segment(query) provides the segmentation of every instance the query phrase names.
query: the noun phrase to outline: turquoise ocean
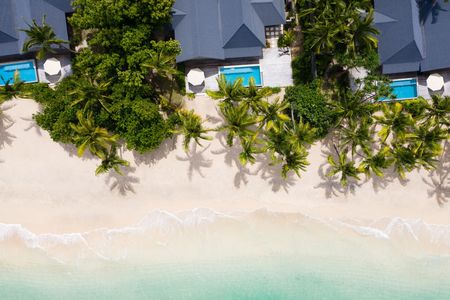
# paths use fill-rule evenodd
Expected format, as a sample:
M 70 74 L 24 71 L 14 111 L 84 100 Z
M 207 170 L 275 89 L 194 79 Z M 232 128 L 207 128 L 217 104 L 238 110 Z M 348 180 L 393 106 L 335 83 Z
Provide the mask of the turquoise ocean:
M 409 220 L 394 218 L 374 220 L 341 219 L 319 219 L 301 214 L 274 213 L 264 210 L 247 213 L 222 214 L 206 209 L 197 209 L 176 214 L 160 211 L 151 212 L 141 220 L 124 228 L 100 228 L 85 232 L 60 234 L 44 233 L 37 234 L 18 224 L 0 224 L 0 299 L 450 299 L 450 226 L 428 224 L 420 220 Z

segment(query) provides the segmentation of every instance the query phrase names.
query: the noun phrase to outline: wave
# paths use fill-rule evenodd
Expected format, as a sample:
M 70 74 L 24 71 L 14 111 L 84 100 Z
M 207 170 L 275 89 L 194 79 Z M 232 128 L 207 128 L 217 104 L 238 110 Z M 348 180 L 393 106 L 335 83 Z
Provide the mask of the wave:
M 61 263 L 69 263 L 87 259 L 122 260 L 129 258 L 134 254 L 150 253 L 156 257 L 160 257 L 173 255 L 179 247 L 199 251 L 200 247 L 223 247 L 228 240 L 231 248 L 238 239 L 250 245 L 254 237 L 259 238 L 255 246 L 275 244 L 284 237 L 288 239 L 296 235 L 304 237 L 315 238 L 318 232 L 324 233 L 328 236 L 343 236 L 350 233 L 357 237 L 368 237 L 378 241 L 388 241 L 392 243 L 408 243 L 428 250 L 432 247 L 439 250 L 440 254 L 450 254 L 450 224 L 429 224 L 419 219 L 383 218 L 378 220 L 318 218 L 300 213 L 281 213 L 262 210 L 247 213 L 241 212 L 226 214 L 202 207 L 192 210 L 175 213 L 160 210 L 152 211 L 135 224 L 120 228 L 100 228 L 85 232 L 56 234 L 52 233 L 37 234 L 19 224 L 0 224 L 0 249 L 13 242 L 27 249 L 36 250 Z

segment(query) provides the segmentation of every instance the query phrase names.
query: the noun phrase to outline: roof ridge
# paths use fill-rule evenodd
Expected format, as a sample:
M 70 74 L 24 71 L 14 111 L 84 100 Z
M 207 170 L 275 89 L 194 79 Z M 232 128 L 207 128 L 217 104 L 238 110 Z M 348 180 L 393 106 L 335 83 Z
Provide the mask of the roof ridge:
M 0 34 L 2 34 L 6 36 L 12 40 L 7 42 L 18 41 L 18 38 L 15 37 L 10 35 L 10 34 L 7 33 L 1 30 L 0 29 Z M 4 43 L 1 41 L 0 39 L 0 43 Z
M 250 29 L 248 25 L 244 22 L 233 34 L 230 38 L 224 45 L 223 47 L 226 48 L 228 47 L 228 45 L 234 38 L 238 33 L 240 33 L 242 28 L 246 28 L 258 42 L 260 42 L 263 47 L 264 45 L 255 33 Z
M 381 64 L 390 64 L 389 61 L 398 54 L 406 49 L 406 48 L 412 46 L 410 45 L 414 45 L 419 53 L 420 55 L 420 50 L 418 49 L 417 44 L 413 39 L 412 41 L 411 41 L 403 47 L 397 51 L 387 59 Z M 422 57 L 421 59 L 423 59 Z
M 282 15 L 275 5 L 273 0 L 269 1 L 254 0 L 250 0 L 251 5 L 253 5 L 264 4 L 264 5 L 268 4 L 272 5 L 275 10 L 279 16 L 283 19 L 285 16 Z M 261 17 L 257 12 L 258 17 L 261 19 Z

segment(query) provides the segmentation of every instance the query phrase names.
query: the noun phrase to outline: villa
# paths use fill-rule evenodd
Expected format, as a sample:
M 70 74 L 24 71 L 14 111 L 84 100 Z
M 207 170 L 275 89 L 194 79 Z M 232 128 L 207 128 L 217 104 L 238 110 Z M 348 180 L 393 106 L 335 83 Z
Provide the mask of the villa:
M 38 81 L 50 83 L 58 80 L 62 76 L 70 72 L 70 57 L 68 49 L 58 49 L 57 61 L 55 57 L 46 64 L 60 64 L 60 71 L 46 73 L 45 68 L 46 61 L 35 61 L 33 53 L 23 53 L 22 48 L 23 44 L 27 38 L 27 34 L 20 29 L 27 29 L 34 19 L 40 24 L 44 15 L 46 17 L 46 21 L 54 30 L 59 39 L 68 40 L 69 38 L 68 28 L 66 20 L 68 14 L 72 13 L 71 0 L 0 0 L 0 75 L 4 78 L 10 78 L 12 72 L 19 69 L 22 80 L 28 82 L 36 82 Z
M 182 52 L 177 59 L 177 63 L 184 63 L 188 72 L 187 89 L 194 92 L 201 92 L 207 89 L 213 89 L 217 88 L 216 79 L 219 74 L 223 74 L 231 79 L 242 76 L 246 85 L 249 77 L 253 77 L 258 85 L 273 86 L 287 86 L 292 84 L 291 58 L 289 53 L 281 56 L 276 45 L 276 39 L 281 33 L 286 20 L 284 0 L 177 0 L 174 6 L 172 24 L 174 30 L 175 38 L 180 41 Z M 196 75 L 192 79 L 190 74 Z
M 382 67 L 382 73 L 389 76 L 393 81 L 392 85 L 398 99 L 414 98 L 418 96 L 429 98 L 433 92 L 450 96 L 450 7 L 441 0 L 375 0 L 375 25 L 380 32 L 379 41 L 379 54 Z

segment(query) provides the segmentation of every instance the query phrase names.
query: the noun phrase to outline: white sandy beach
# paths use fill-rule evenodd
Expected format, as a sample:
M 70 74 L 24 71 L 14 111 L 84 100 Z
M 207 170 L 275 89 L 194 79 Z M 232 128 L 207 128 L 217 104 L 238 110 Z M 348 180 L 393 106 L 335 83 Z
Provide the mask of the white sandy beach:
M 427 172 L 409 174 L 407 183 L 403 184 L 396 178 L 388 182 L 368 181 L 345 193 L 339 187 L 337 180 L 332 181 L 323 176 L 324 170 L 320 166 L 325 162 L 324 147 L 317 145 L 311 149 L 310 159 L 311 165 L 301 179 L 293 177 L 284 182 L 279 176 L 279 172 L 261 162 L 248 170 L 238 166 L 236 150 L 228 150 L 217 138 L 212 142 L 204 142 L 204 147 L 186 154 L 178 143 L 169 141 L 155 153 L 143 156 L 125 151 L 124 156 L 131 164 L 124 177 L 111 174 L 96 177 L 94 172 L 98 159 L 76 157 L 74 148 L 53 142 L 47 132 L 36 126 L 31 115 L 37 111 L 38 105 L 32 100 L 14 100 L 4 104 L 5 114 L 14 123 L 8 128 L 2 128 L 0 132 L 1 149 L 0 154 L 0 224 L 20 224 L 36 233 L 50 232 L 54 233 L 77 232 L 103 227 L 121 227 L 134 224 L 150 212 L 158 209 L 175 212 L 204 207 L 221 212 L 252 211 L 263 208 L 273 211 L 288 212 L 299 212 L 317 217 L 376 219 L 387 217 L 399 217 L 409 219 L 420 219 L 432 224 L 448 224 L 450 220 L 450 205 L 437 201 L 449 197 L 450 179 L 447 175 L 450 169 L 448 164 L 431 176 Z M 189 101 L 187 105 L 195 108 L 198 113 L 216 122 L 217 115 L 214 102 L 204 97 L 197 97 L 196 101 Z

